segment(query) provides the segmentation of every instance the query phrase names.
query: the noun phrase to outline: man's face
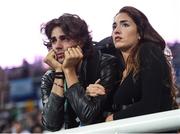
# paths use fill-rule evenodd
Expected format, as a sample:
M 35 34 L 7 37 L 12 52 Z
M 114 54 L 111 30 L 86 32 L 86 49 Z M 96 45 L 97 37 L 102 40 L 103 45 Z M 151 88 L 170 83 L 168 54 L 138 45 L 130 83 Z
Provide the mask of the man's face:
M 55 51 L 57 58 L 60 63 L 63 63 L 64 59 L 64 52 L 69 48 L 78 46 L 77 45 L 77 44 L 74 40 L 70 39 L 67 35 L 65 35 L 61 28 L 57 26 L 58 27 L 55 27 L 52 31 L 51 35 L 51 39 L 50 40 L 52 45 L 52 49 Z

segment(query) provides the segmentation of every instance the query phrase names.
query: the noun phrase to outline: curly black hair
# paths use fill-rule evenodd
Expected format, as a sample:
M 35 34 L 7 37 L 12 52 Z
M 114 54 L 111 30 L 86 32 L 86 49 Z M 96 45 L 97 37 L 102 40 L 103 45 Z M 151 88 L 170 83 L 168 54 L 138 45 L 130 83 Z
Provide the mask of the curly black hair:
M 58 18 L 53 19 L 51 20 L 41 27 L 41 33 L 45 34 L 47 36 L 48 40 L 49 41 L 44 41 L 44 45 L 51 49 L 52 45 L 50 41 L 52 30 L 57 26 L 61 28 L 65 35 L 66 35 L 71 39 L 77 42 L 81 42 L 83 45 L 82 49 L 83 51 L 84 57 L 91 55 L 93 49 L 93 45 L 92 38 L 89 31 L 88 32 L 88 27 L 85 21 L 81 19 L 78 15 L 66 13 L 64 14 Z

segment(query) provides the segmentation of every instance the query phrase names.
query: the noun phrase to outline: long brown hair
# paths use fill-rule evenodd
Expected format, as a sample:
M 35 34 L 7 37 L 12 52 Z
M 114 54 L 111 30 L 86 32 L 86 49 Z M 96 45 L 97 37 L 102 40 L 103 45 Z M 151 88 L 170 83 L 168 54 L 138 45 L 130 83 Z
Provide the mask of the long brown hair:
M 137 30 L 140 36 L 140 39 L 138 44 L 133 47 L 131 52 L 127 59 L 126 63 L 127 75 L 132 72 L 134 77 L 137 75 L 140 70 L 140 60 L 139 55 L 140 45 L 141 45 L 145 42 L 153 42 L 153 43 L 158 45 L 159 49 L 160 47 L 162 51 L 164 51 L 166 44 L 164 40 L 159 34 L 151 25 L 149 22 L 147 17 L 142 12 L 135 8 L 130 6 L 126 6 L 122 8 L 121 8 L 117 15 L 120 13 L 126 13 L 135 23 L 137 27 Z M 175 108 L 179 107 L 178 106 L 176 102 L 176 97 L 175 99 L 177 89 L 175 85 L 175 82 L 173 82 L 172 73 L 172 68 L 169 63 L 167 59 L 166 60 L 168 67 L 168 77 L 169 75 L 168 82 L 169 88 L 171 89 L 171 93 Z

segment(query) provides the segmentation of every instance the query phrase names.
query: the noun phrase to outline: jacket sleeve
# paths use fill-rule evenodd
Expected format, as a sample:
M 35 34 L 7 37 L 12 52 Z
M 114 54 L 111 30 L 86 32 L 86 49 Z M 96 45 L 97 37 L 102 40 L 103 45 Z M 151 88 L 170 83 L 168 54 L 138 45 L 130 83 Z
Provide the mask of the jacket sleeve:
M 51 93 L 52 85 L 54 80 L 53 78 L 52 71 L 47 71 L 43 77 L 42 76 L 41 87 L 41 96 L 43 105 L 42 114 L 42 123 L 45 128 L 50 131 L 55 131 L 60 130 L 64 122 L 64 98 L 60 97 L 53 93 Z
M 134 103 L 125 109 L 120 111 L 116 113 L 114 113 L 113 117 L 115 120 L 118 119 L 126 118 L 136 116 L 147 114 L 151 113 L 160 112 L 160 107 L 163 97 L 163 93 L 165 89 L 163 87 L 163 77 L 167 77 L 167 65 L 165 57 L 162 50 L 153 44 L 143 44 L 142 48 L 140 50 L 140 76 L 141 84 L 142 96 L 140 101 L 135 103 Z
M 66 91 L 65 95 L 69 101 L 73 109 L 76 113 L 80 120 L 82 124 L 86 124 L 84 125 L 95 123 L 95 122 L 100 114 L 102 114 L 105 104 L 107 100 L 108 95 L 112 93 L 114 89 L 115 81 L 117 81 L 118 77 L 117 69 L 117 63 L 115 58 L 113 57 L 109 58 L 109 56 L 105 56 L 101 59 L 102 61 L 100 64 L 100 77 L 101 81 L 100 84 L 101 84 L 105 87 L 106 91 L 106 95 L 105 95 L 94 97 L 87 96 L 85 93 L 86 87 L 81 87 L 83 86 L 79 83 L 77 83 L 73 85 Z

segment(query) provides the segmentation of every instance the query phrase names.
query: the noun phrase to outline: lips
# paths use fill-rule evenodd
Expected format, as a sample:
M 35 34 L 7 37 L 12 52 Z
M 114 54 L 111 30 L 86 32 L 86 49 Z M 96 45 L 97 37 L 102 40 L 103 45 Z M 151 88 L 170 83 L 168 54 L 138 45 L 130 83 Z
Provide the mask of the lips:
M 62 58 L 64 57 L 64 52 L 59 52 L 61 53 L 56 53 L 56 56 L 59 58 L 57 59 Z
M 119 41 L 123 39 L 121 38 L 123 37 L 117 36 L 115 37 L 115 41 Z

